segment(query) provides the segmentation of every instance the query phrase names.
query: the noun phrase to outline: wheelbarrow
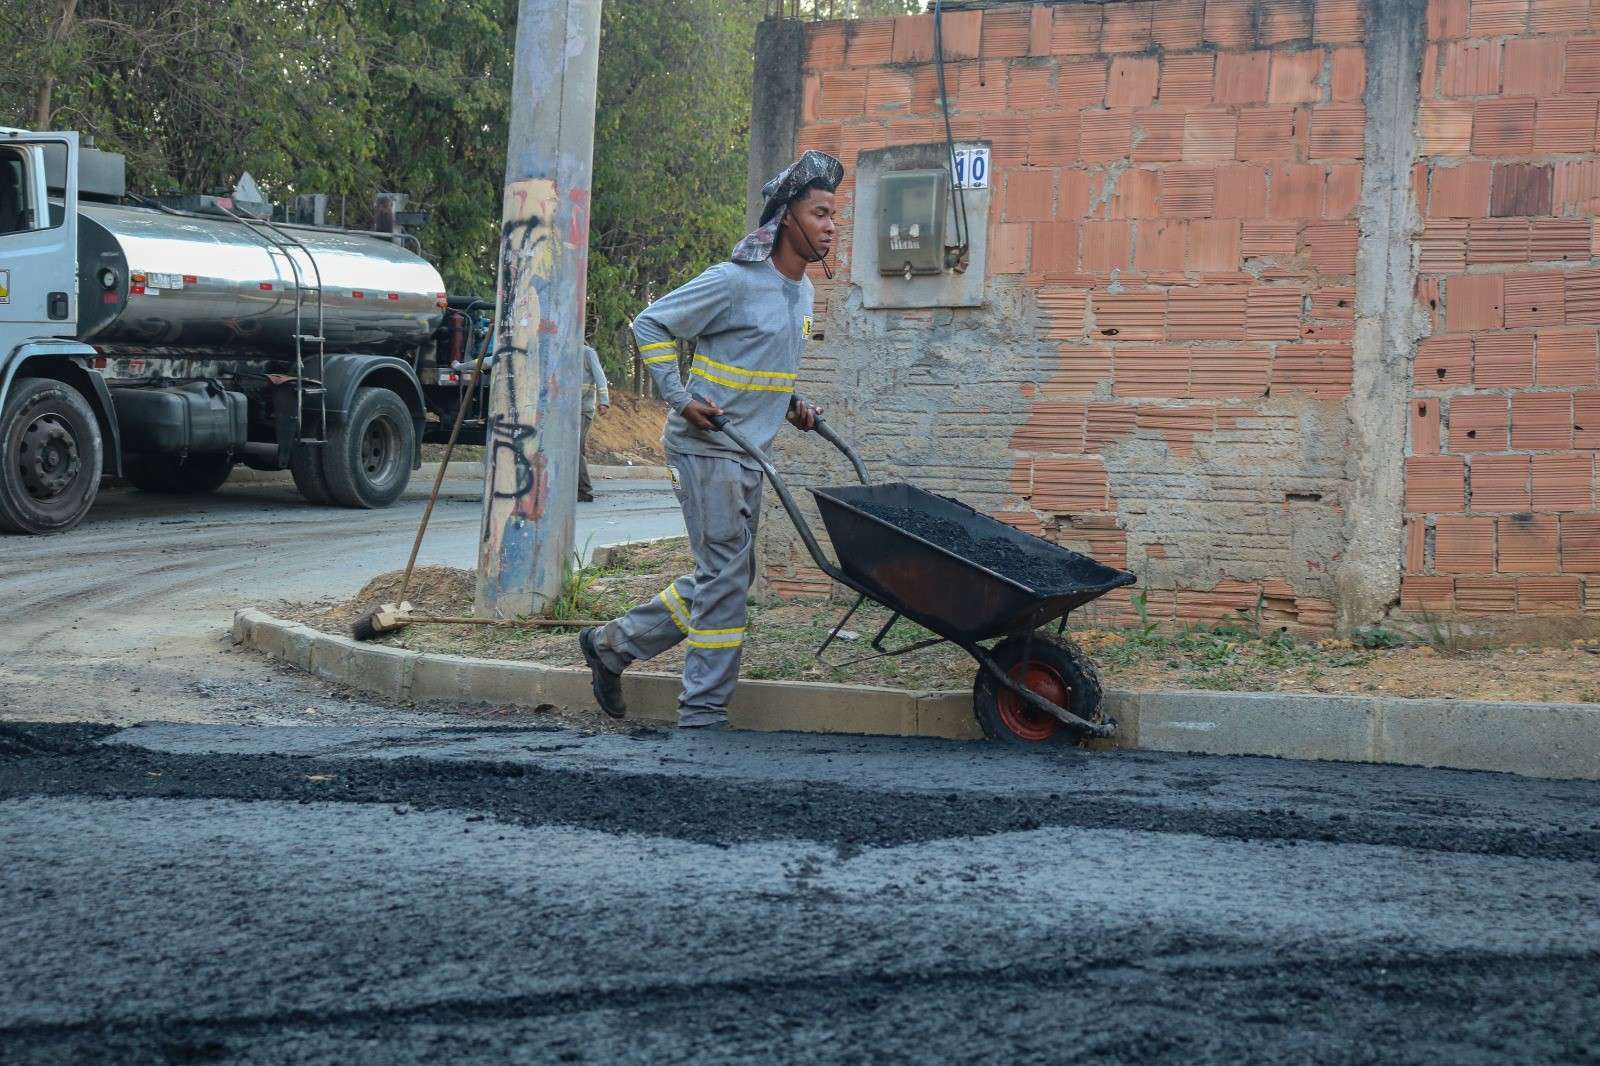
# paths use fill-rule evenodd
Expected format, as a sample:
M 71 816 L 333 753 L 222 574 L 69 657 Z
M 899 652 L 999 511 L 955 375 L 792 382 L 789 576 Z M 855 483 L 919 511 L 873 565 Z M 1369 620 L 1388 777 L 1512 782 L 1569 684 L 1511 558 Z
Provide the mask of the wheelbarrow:
M 721 416 L 712 424 L 760 464 L 816 565 L 833 580 L 857 593 L 856 600 L 815 653 L 820 659 L 864 601 L 871 599 L 893 612 L 869 645 L 880 656 L 896 656 L 949 641 L 969 653 L 980 666 L 974 682 L 974 713 L 987 738 L 1022 745 L 1056 744 L 1112 735 L 1116 723 L 1100 712 L 1101 688 L 1095 667 L 1081 648 L 1064 636 L 1068 613 L 1116 589 L 1134 584 L 1136 576 L 1011 527 L 960 502 L 904 483 L 871 484 L 861 458 L 819 416 L 814 431 L 840 450 L 852 464 L 861 485 L 811 489 L 839 562 L 829 561 L 772 461 Z M 883 642 L 902 617 L 935 635 L 892 650 Z M 1056 622 L 1054 636 L 1039 630 Z

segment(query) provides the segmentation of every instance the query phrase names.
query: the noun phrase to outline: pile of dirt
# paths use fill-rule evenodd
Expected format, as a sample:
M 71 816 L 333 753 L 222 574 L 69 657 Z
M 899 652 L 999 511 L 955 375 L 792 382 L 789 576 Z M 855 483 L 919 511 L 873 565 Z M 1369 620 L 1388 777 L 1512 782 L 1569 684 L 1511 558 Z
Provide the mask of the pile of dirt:
M 601 465 L 662 465 L 665 459 L 660 439 L 667 414 L 667 407 L 662 401 L 637 397 L 614 388 L 610 393 L 612 405 L 605 414 L 597 415 L 591 426 L 589 441 L 589 462 Z
M 667 407 L 663 401 L 637 397 L 629 393 L 614 390 L 611 394 L 612 405 L 604 415 L 597 415 L 591 426 L 588 457 L 591 464 L 619 466 L 659 466 L 665 463 L 661 437 L 667 414 Z M 476 445 L 458 445 L 453 452 L 453 461 L 483 461 L 484 449 Z M 442 443 L 423 445 L 422 456 L 424 462 L 441 462 L 446 448 Z
M 413 573 L 405 597 L 420 612 L 434 614 L 452 614 L 471 613 L 477 577 L 473 571 L 441 566 L 418 566 Z M 380 604 L 398 601 L 404 570 L 395 570 L 381 575 L 369 582 L 352 599 L 329 606 L 306 608 L 296 612 L 298 621 L 332 631 L 343 631 L 361 614 Z

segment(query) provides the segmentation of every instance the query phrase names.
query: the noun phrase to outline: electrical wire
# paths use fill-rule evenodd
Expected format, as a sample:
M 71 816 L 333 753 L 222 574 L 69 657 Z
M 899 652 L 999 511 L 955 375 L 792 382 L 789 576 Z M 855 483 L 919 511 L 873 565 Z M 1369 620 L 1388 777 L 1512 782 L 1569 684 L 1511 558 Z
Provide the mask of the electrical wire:
M 947 144 L 947 167 L 956 201 L 958 263 L 966 256 L 970 242 L 970 233 L 964 196 L 965 182 L 957 180 L 954 141 L 946 84 L 942 29 L 942 0 L 934 0 L 934 46 L 938 88 L 941 101 Z

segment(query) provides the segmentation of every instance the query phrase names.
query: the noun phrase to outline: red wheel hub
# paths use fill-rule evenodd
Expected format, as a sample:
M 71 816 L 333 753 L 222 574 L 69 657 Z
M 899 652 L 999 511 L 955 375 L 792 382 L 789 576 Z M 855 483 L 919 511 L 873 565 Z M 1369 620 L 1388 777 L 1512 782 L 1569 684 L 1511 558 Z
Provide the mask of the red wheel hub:
M 1002 723 L 1021 740 L 1040 742 L 1050 739 L 1061 727 L 1060 719 L 1028 703 L 1008 688 L 1000 687 L 996 693 L 998 710 Z M 1066 707 L 1070 697 L 1071 687 L 1054 667 L 1036 660 L 1025 660 L 1010 669 L 1008 676 L 1030 691 L 1059 706 Z

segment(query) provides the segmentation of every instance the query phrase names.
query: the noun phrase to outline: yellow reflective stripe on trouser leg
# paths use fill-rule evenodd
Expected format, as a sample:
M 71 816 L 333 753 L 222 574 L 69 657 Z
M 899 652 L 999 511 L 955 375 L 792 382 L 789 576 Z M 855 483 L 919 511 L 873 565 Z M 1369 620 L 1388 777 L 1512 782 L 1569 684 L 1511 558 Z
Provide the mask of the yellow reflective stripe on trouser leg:
M 690 618 L 690 608 L 677 591 L 674 584 L 662 593 L 664 600 L 670 599 L 667 603 L 675 621 L 687 636 L 687 643 L 692 647 L 704 649 L 719 649 L 736 647 L 742 644 L 747 627 L 709 628 L 696 628 L 679 619 L 680 609 L 684 620 Z
M 676 626 L 681 632 L 687 635 L 690 631 L 689 620 L 689 613 L 685 604 L 682 617 L 673 602 L 675 599 L 679 605 L 683 603 L 674 586 L 670 586 L 658 596 Z
M 743 636 L 730 639 L 711 641 L 699 640 L 693 637 L 688 637 L 685 642 L 694 648 L 709 650 L 726 649 L 740 647 L 743 642 Z

